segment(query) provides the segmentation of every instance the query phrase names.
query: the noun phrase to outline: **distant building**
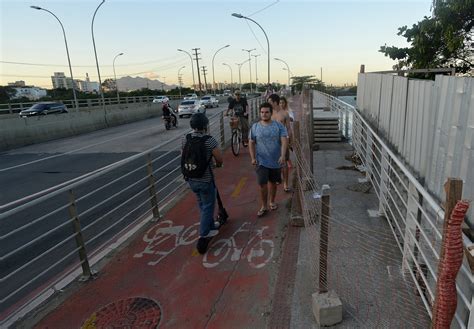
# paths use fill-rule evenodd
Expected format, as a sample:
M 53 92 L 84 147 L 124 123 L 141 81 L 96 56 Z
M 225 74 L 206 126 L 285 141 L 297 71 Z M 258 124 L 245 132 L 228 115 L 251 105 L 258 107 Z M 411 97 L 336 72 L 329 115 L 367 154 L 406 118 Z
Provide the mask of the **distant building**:
M 24 87 L 26 86 L 25 81 L 21 80 L 17 81 L 9 83 L 8 82 L 8 86 L 13 87 Z
M 99 92 L 99 83 L 91 81 L 90 80 L 87 72 L 86 75 L 86 80 L 82 80 L 74 79 L 76 91 L 77 90 L 84 92 L 91 93 L 95 92 L 95 93 Z M 54 89 L 61 88 L 68 89 L 72 89 L 72 79 L 65 76 L 64 72 L 55 72 L 53 76 L 51 76 L 53 87 Z
M 64 75 L 64 72 L 54 72 L 54 76 L 51 76 L 53 87 L 55 89 L 59 88 L 68 89 L 72 89 L 73 86 L 72 79 Z
M 29 99 L 30 100 L 37 100 L 43 97 L 47 96 L 47 91 L 44 89 L 36 87 L 27 86 L 23 87 L 13 87 L 13 88 L 16 92 L 16 94 L 11 98 L 14 99 L 25 97 Z
M 95 93 L 99 92 L 99 83 L 97 82 L 90 81 L 88 74 L 87 72 L 86 75 L 86 79 L 85 81 L 81 80 L 76 80 L 76 84 L 77 84 L 79 90 L 83 92 L 87 92 L 90 93 L 95 92 Z

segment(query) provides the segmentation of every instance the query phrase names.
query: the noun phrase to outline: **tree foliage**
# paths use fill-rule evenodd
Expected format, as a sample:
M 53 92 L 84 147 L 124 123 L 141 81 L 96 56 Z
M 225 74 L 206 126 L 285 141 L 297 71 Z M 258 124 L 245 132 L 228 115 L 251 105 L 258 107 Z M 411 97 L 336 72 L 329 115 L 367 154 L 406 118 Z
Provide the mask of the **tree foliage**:
M 310 87 L 309 88 L 318 90 L 323 91 L 325 90 L 325 86 L 323 82 L 320 80 L 311 75 L 312 76 L 295 76 L 291 78 L 292 81 L 291 86 L 292 90 L 298 91 L 302 91 L 304 85 L 308 85 Z
M 450 68 L 455 67 L 457 72 L 464 73 L 468 72 L 474 68 L 474 55 L 473 50 L 474 42 L 473 37 L 474 15 L 474 0 L 447 0 L 437 2 L 433 11 L 433 15 L 430 17 L 425 16 L 424 19 L 415 24 L 410 29 L 406 26 L 400 27 L 397 34 L 405 38 L 410 45 L 409 47 L 400 48 L 393 46 L 382 45 L 379 51 L 397 62 L 394 68 L 398 70 L 409 69 L 446 68 Z

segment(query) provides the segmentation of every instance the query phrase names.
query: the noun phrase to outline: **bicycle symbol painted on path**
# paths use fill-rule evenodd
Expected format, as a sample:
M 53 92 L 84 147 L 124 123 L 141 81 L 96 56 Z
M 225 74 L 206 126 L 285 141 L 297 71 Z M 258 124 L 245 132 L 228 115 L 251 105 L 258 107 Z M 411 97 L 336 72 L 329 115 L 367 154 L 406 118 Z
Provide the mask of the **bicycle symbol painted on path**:
M 230 261 L 237 261 L 246 258 L 251 267 L 259 269 L 265 266 L 270 261 L 273 256 L 274 248 L 274 242 L 269 239 L 263 239 L 263 231 L 269 227 L 264 225 L 261 229 L 257 229 L 245 245 L 241 247 L 238 246 L 235 238 L 237 234 L 252 232 L 247 227 L 252 224 L 249 222 L 244 222 L 234 233 L 230 238 L 218 240 L 212 243 L 208 251 L 203 258 L 203 266 L 207 268 L 212 268 L 217 266 L 221 263 L 226 260 L 230 254 Z
M 134 255 L 134 258 L 142 258 L 145 254 L 152 255 L 159 255 L 160 257 L 153 261 L 148 262 L 148 265 L 154 266 L 175 250 L 178 247 L 182 245 L 188 245 L 197 241 L 199 237 L 199 222 L 196 223 L 186 228 L 182 225 L 173 226 L 173 222 L 169 220 L 163 220 L 148 230 L 143 237 L 143 241 L 147 242 L 148 244 L 143 251 Z
M 213 268 L 225 261 L 230 255 L 230 261 L 236 261 L 246 258 L 251 267 L 258 269 L 263 267 L 272 259 L 274 251 L 274 244 L 272 240 L 268 239 L 263 239 L 263 233 L 269 226 L 265 226 L 252 232 L 248 227 L 252 224 L 249 222 L 244 222 L 233 234 L 229 239 L 220 239 L 212 242 L 208 251 L 203 257 L 202 263 L 205 268 Z M 147 243 L 145 249 L 139 253 L 135 254 L 133 258 L 139 258 L 149 255 L 158 255 L 157 259 L 148 262 L 148 265 L 155 266 L 180 246 L 190 245 L 196 242 L 199 237 L 199 222 L 185 228 L 183 225 L 175 225 L 171 220 L 163 220 L 148 230 L 143 237 L 143 241 Z M 235 236 L 241 233 L 249 233 L 253 234 L 244 246 L 238 247 Z

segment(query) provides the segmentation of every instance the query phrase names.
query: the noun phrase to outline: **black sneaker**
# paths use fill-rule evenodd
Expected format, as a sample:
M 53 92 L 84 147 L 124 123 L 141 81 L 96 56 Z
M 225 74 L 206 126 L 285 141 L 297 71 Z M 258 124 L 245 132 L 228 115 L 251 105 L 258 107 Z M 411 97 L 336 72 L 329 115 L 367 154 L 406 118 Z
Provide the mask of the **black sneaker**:
M 200 237 L 198 240 L 196 248 L 200 254 L 205 254 L 207 250 L 209 243 L 211 239 L 211 238 L 204 237 Z

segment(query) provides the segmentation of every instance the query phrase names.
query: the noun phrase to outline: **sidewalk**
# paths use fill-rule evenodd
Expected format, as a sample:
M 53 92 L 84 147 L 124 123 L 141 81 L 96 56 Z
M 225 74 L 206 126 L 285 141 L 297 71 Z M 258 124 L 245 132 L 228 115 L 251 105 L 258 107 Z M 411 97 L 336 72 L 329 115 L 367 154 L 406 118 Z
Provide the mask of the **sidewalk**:
M 227 224 L 221 228 L 219 235 L 214 238 L 207 253 L 203 256 L 194 248 L 198 237 L 199 213 L 194 194 L 189 190 L 173 208 L 169 210 L 159 222 L 151 223 L 141 230 L 125 248 L 117 253 L 100 271 L 96 279 L 79 285 L 79 289 L 73 292 L 62 302 L 54 301 L 49 305 L 58 304 L 36 324 L 36 328 L 78 328 L 115 327 L 166 328 L 265 328 L 270 323 L 278 323 L 282 316 L 289 322 L 290 312 L 289 302 L 292 292 L 282 280 L 277 280 L 281 262 L 288 267 L 284 275 L 294 279 L 296 259 L 285 260 L 283 246 L 289 214 L 288 205 L 291 195 L 283 192 L 280 185 L 277 195 L 278 209 L 258 219 L 256 215 L 259 208 L 256 179 L 247 149 L 243 149 L 238 157 L 234 157 L 229 149 L 224 154 L 224 167 L 215 171 L 218 187 L 230 217 Z M 35 324 L 26 320 L 20 326 L 30 327 Z M 272 312 L 272 307 L 280 307 L 278 311 Z M 279 323 L 284 329 L 290 324 Z M 277 281 L 283 285 L 278 290 Z M 298 245 L 292 249 L 297 252 Z

